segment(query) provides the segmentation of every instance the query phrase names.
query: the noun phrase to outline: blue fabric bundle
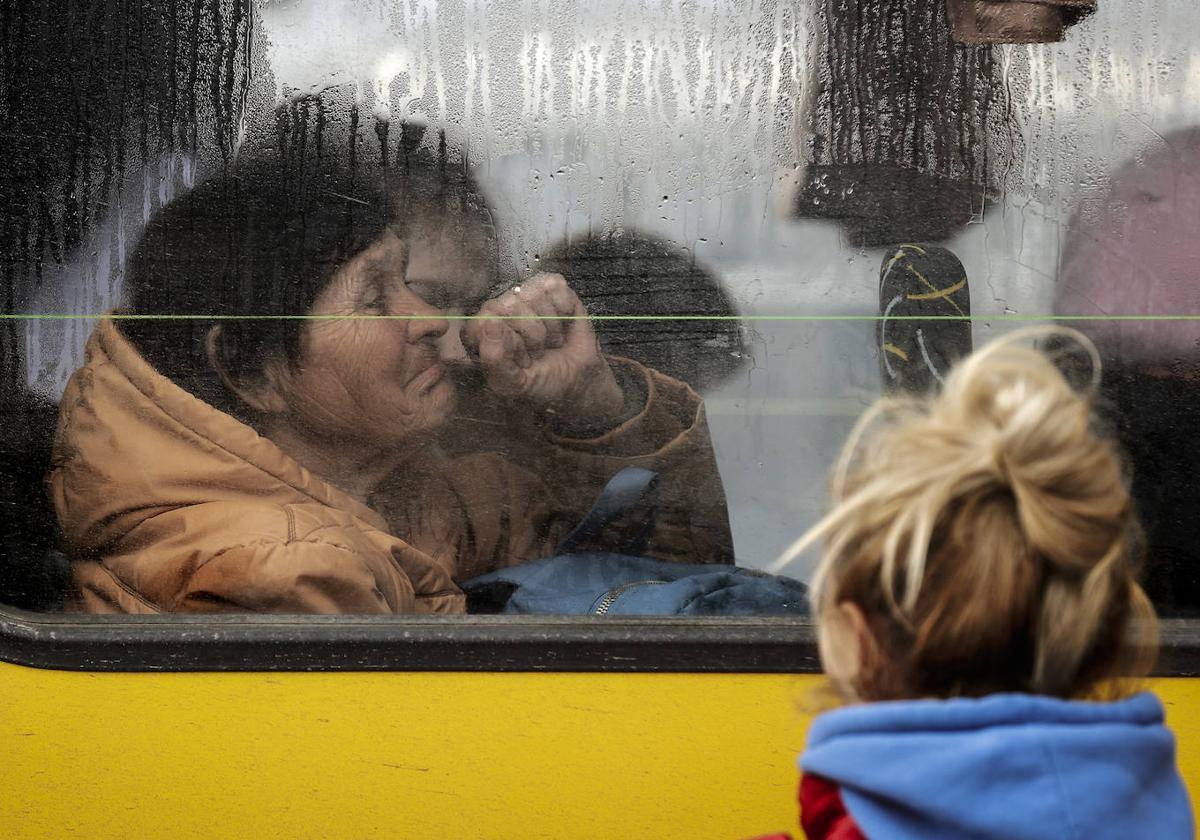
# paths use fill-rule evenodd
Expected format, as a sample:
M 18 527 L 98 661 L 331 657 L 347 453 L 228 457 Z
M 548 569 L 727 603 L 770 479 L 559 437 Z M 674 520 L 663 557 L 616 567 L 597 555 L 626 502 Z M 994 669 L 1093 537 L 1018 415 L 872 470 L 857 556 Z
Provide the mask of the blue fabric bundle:
M 557 555 L 501 569 L 459 584 L 467 595 L 468 613 L 580 615 L 662 615 L 755 616 L 808 615 L 807 587 L 798 581 L 731 565 L 674 563 L 639 556 L 654 526 L 653 501 L 658 476 L 653 471 L 629 466 L 612 477 L 583 521 L 561 542 Z M 636 509 L 648 507 L 649 515 L 635 536 L 612 552 L 582 552 L 578 547 L 595 542 L 608 524 Z
M 489 573 L 461 584 L 468 597 L 468 611 L 512 614 L 611 615 L 803 616 L 808 614 L 807 590 L 803 582 L 728 565 L 682 564 L 620 554 L 583 553 L 546 558 Z

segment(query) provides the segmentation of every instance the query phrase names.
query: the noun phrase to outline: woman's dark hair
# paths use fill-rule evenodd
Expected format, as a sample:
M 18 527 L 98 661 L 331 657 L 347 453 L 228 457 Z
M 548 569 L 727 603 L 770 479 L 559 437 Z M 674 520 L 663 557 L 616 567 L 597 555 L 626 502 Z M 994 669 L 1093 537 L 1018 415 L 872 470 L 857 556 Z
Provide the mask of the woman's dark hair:
M 463 167 L 423 151 L 405 156 L 395 167 L 314 165 L 310 160 L 301 168 L 272 155 L 241 160 L 166 207 L 151 220 L 130 262 L 125 279 L 129 314 L 140 317 L 120 321 L 122 331 L 159 372 L 221 410 L 240 415 L 240 402 L 224 384 L 208 360 L 207 335 L 214 325 L 221 324 L 217 349 L 226 373 L 236 384 L 255 382 L 268 359 L 297 360 L 304 316 L 336 270 L 390 230 L 403 238 L 419 235 L 431 226 L 459 225 L 482 229 L 490 255 L 495 255 L 496 230 L 483 194 Z

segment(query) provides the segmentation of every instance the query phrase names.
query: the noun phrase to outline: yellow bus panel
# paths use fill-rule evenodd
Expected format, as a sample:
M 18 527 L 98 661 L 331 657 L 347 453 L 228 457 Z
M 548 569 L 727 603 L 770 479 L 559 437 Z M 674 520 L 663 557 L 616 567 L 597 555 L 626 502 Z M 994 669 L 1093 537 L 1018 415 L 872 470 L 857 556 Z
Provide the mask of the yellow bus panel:
M 800 838 L 795 802 L 796 767 L 821 677 L 792 675 L 536 673 L 99 673 L 50 671 L 0 663 L 0 836 L 7 838 L 240 838 L 273 837 L 322 838 L 739 838 L 785 830 Z M 1166 679 L 1155 682 L 1180 743 L 1179 760 L 1192 796 L 1200 792 L 1200 679 Z

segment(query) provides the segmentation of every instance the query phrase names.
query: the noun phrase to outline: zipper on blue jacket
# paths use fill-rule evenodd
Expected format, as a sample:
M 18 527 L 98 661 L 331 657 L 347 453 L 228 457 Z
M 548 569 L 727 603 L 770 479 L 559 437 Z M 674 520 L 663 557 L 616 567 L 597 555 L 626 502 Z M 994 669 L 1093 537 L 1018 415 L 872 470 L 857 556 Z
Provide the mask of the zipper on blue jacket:
M 601 595 L 593 605 L 591 611 L 593 615 L 603 616 L 608 613 L 618 598 L 626 591 L 632 588 L 645 585 L 660 585 L 669 583 L 669 581 L 661 580 L 645 580 L 625 583 L 616 587 Z

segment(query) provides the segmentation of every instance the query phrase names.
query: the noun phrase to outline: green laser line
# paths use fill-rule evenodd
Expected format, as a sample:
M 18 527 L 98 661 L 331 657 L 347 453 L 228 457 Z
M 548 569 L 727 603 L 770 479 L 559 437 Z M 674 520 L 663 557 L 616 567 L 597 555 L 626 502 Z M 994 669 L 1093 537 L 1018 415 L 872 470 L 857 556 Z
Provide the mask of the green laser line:
M 204 320 L 288 321 L 399 320 L 409 321 L 438 320 L 469 321 L 482 320 L 631 321 L 747 321 L 751 322 L 788 321 L 836 322 L 871 321 L 917 321 L 1026 322 L 1030 321 L 1103 322 L 1128 321 L 1159 322 L 1200 321 L 1200 314 L 1180 315 L 1066 315 L 1058 314 L 936 315 L 932 316 L 914 315 L 652 315 L 641 314 L 593 315 L 394 315 L 359 314 L 240 315 L 218 314 L 127 314 L 59 313 L 2 313 L 0 317 L 2 321 L 25 320 L 156 320 L 171 321 Z

